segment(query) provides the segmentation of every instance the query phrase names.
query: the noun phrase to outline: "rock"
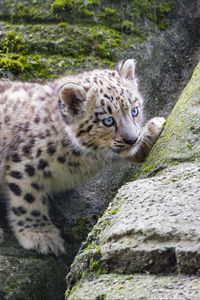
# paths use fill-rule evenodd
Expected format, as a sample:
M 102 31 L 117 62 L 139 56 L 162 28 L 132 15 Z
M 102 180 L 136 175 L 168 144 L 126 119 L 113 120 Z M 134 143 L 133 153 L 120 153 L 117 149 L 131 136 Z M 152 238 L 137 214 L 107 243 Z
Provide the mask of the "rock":
M 5 252 L 3 247 L 1 250 L 0 259 L 0 299 L 3 300 L 36 299 L 48 299 L 50 300 L 61 299 L 63 288 L 64 282 L 63 278 L 66 273 L 67 269 L 62 259 L 58 260 L 53 257 L 46 257 L 46 258 L 25 252 L 26 251 L 16 249 L 15 247 L 11 248 L 9 245 L 9 252 Z
M 192 74 L 192 70 L 191 65 L 195 66 L 198 62 L 199 58 L 199 38 L 198 34 L 200 30 L 200 25 L 199 0 L 195 0 L 191 3 L 186 0 L 181 1 L 176 1 L 176 5 L 174 9 L 174 14 L 175 18 L 171 20 L 171 25 L 168 30 L 159 35 L 151 35 L 143 45 L 138 44 L 134 45 L 128 52 L 127 55 L 136 58 L 138 65 L 139 76 L 141 88 L 145 96 L 147 113 L 148 117 L 158 114 L 162 116 L 167 116 L 172 109 L 180 94 L 188 82 Z
M 110 221 L 110 225 L 107 225 L 100 235 L 101 260 L 108 268 L 110 272 L 133 274 L 137 272 L 162 273 L 177 272 L 181 273 L 194 274 L 200 270 L 200 247 L 199 243 L 200 237 L 200 163 L 183 163 L 178 166 L 168 168 L 162 172 L 157 176 L 128 183 L 121 188 L 112 204 L 112 209 L 119 210 Z
M 200 267 L 200 139 L 199 129 L 200 118 L 200 62 L 194 72 L 192 78 L 182 94 L 168 119 L 162 134 L 150 154 L 146 162 L 136 174 L 132 174 L 135 180 L 122 186 L 104 214 L 95 225 L 86 242 L 75 259 L 67 278 L 68 287 L 66 299 L 108 299 L 113 295 L 113 299 L 121 299 L 125 298 L 130 299 L 130 295 L 136 299 L 147 299 L 154 294 L 154 299 L 172 298 L 171 293 L 176 295 L 173 299 L 195 299 L 200 292 L 200 288 L 197 284 L 198 278 L 188 275 L 199 275 Z M 124 274 L 133 275 L 133 282 L 129 282 Z M 185 278 L 179 274 L 188 274 Z M 91 285 L 93 294 L 89 291 Z M 192 285 L 186 288 L 188 283 Z M 134 275 L 140 273 L 145 275 Z M 194 294 L 189 295 L 192 290 Z
M 83 299 L 95 300 L 99 299 L 104 300 L 104 299 L 121 300 L 127 299 L 128 300 L 134 299 L 135 300 L 164 299 L 177 300 L 187 300 L 185 299 L 195 300 L 200 298 L 200 278 L 194 276 L 190 277 L 182 276 L 162 276 L 158 277 L 154 275 L 128 275 L 115 274 L 109 275 L 110 274 L 101 275 L 92 281 L 88 280 L 84 281 L 81 289 L 76 288 L 72 293 L 68 299 L 84 300 Z

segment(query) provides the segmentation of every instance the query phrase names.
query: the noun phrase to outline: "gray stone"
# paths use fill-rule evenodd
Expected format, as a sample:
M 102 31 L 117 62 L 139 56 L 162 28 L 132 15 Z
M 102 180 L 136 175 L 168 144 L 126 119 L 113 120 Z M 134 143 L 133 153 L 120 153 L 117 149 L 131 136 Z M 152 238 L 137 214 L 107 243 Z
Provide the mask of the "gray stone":
M 182 276 L 166 276 L 144 275 L 136 275 L 132 276 L 120 275 L 115 274 L 109 275 L 105 274 L 100 276 L 92 281 L 87 279 L 79 290 L 78 286 L 72 293 L 68 299 L 79 300 L 141 300 L 196 300 L 200 299 L 200 278 L 194 276 L 190 277 Z
M 112 203 L 112 207 L 106 212 L 108 214 L 119 206 L 119 211 L 110 219 L 110 223 L 101 233 L 99 239 L 102 256 L 101 260 L 106 264 L 110 272 L 115 272 L 132 274 L 136 272 L 165 273 L 178 271 L 181 273 L 197 273 L 200 269 L 200 163 L 195 164 L 185 163 L 176 167 L 172 167 L 161 172 L 162 175 L 151 178 L 139 180 L 124 185 L 119 191 L 116 198 Z
M 145 95 L 147 115 L 150 116 L 157 114 L 163 116 L 167 116 L 172 109 L 184 87 L 186 86 L 192 74 L 191 65 L 195 66 L 198 62 L 199 58 L 199 42 L 200 20 L 199 0 L 187 1 L 189 0 L 177 0 L 174 10 L 174 16 L 177 15 L 178 17 L 173 19 L 170 28 L 162 33 L 159 37 L 155 35 L 150 36 L 144 45 L 133 45 L 132 49 L 129 49 L 127 56 L 131 56 L 137 59 L 138 63 L 139 78 L 141 84 L 141 88 Z
M 41 257 L 43 256 L 37 256 L 32 253 L 28 253 L 20 249 L 16 249 L 14 244 L 12 248 L 10 244 L 8 252 L 4 252 L 7 248 L 2 248 L 0 256 L 0 300 L 13 300 L 30 299 L 39 300 L 46 299 L 50 300 L 61 299 L 61 293 L 63 290 L 64 282 L 63 277 L 67 270 L 66 266 L 63 263 L 63 259 L 57 260 L 53 256 L 46 258 Z

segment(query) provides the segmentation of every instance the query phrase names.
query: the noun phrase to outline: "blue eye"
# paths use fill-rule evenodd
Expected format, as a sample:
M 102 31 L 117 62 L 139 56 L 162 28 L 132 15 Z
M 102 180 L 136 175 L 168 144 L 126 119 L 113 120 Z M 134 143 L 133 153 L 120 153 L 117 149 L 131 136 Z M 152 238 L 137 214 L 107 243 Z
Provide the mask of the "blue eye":
M 139 107 L 134 107 L 131 111 L 132 116 L 133 118 L 137 117 L 137 116 L 139 113 Z
M 114 125 L 115 122 L 113 118 L 111 117 L 109 117 L 104 119 L 103 118 L 102 122 L 104 125 L 108 127 Z

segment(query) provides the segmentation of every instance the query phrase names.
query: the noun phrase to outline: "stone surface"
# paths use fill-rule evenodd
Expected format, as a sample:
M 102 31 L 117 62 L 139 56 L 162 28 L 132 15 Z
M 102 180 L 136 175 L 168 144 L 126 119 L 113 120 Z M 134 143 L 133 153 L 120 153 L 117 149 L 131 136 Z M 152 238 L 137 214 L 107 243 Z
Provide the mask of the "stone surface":
M 194 276 L 190 277 L 182 276 L 166 276 L 144 275 L 136 275 L 132 276 L 120 275 L 115 274 L 109 275 L 105 274 L 100 276 L 93 281 L 85 281 L 81 289 L 76 288 L 68 299 L 79 300 L 99 300 L 97 299 L 106 300 L 150 300 L 168 300 L 166 299 L 175 300 L 196 300 L 200 299 L 200 278 Z
M 194 72 L 192 78 L 180 97 L 166 124 L 161 136 L 151 152 L 146 162 L 137 173 L 132 175 L 135 180 L 123 185 L 102 217 L 94 227 L 86 242 L 75 259 L 67 278 L 68 290 L 66 299 L 86 299 L 90 297 L 90 285 L 95 291 L 101 288 L 101 278 L 107 278 L 107 282 L 104 287 L 105 294 L 100 295 L 93 299 L 109 299 L 110 295 L 119 295 L 118 285 L 111 284 L 116 277 L 116 272 L 124 278 L 125 274 L 133 275 L 134 279 L 136 273 L 165 275 L 165 277 L 142 276 L 137 286 L 139 292 L 133 299 L 148 299 L 147 294 L 142 290 L 143 278 L 149 282 L 143 286 L 148 286 L 150 280 L 155 277 L 159 284 L 155 289 L 156 294 L 166 278 L 171 278 L 168 283 L 177 282 L 177 287 L 181 274 L 194 275 L 200 276 L 200 147 L 199 120 L 200 112 L 200 62 Z M 173 292 L 181 299 L 195 299 L 200 292 L 200 286 L 193 284 L 192 277 L 187 279 L 191 286 L 187 288 L 198 294 L 188 295 L 178 290 Z M 168 284 L 164 285 L 158 299 L 171 299 L 168 289 Z M 129 296 L 129 286 L 125 285 L 123 295 Z M 135 289 L 132 285 L 131 292 L 134 296 Z M 108 277 L 102 274 L 109 273 Z
M 110 271 L 114 272 L 132 274 L 136 272 L 165 273 L 176 272 L 193 274 L 200 271 L 200 163 L 195 164 L 185 163 L 178 166 L 169 168 L 161 172 L 161 175 L 146 179 L 138 180 L 129 183 L 123 186 L 112 203 L 112 208 L 108 211 L 108 215 L 114 209 L 117 213 L 110 218 L 110 223 L 102 232 L 99 238 L 102 257 L 101 259 L 107 266 Z
M 8 253 L 0 254 L 0 300 L 5 300 L 38 299 L 39 300 L 46 299 L 50 300 L 61 299 L 61 291 L 63 291 L 64 281 L 63 279 L 68 269 L 63 262 L 61 258 L 57 260 L 53 257 L 44 258 L 40 256 L 37 257 L 33 254 L 28 254 L 22 251 L 15 251 L 18 250 L 14 248 Z M 62 297 L 63 299 L 63 292 Z
M 172 109 L 183 89 L 187 84 L 192 74 L 192 70 L 191 65 L 195 66 L 200 58 L 198 48 L 199 50 L 200 12 L 199 7 L 200 5 L 199 0 L 187 1 L 189 0 L 175 0 L 176 5 L 174 9 L 173 15 L 178 17 L 172 19 L 172 23 L 169 29 L 165 31 L 159 36 L 153 35 L 148 38 L 144 45 L 133 44 L 133 48 L 129 49 L 127 56 L 135 57 L 138 63 L 137 67 L 139 74 L 139 78 L 141 85 L 141 90 L 144 92 L 147 112 L 148 117 L 159 113 L 162 116 L 167 116 Z
M 171 114 L 168 118 L 164 129 L 159 139 L 149 155 L 147 162 L 143 165 L 142 169 L 143 176 L 151 176 L 161 169 L 170 164 L 171 165 L 186 161 L 195 161 L 200 160 L 200 96 L 200 64 L 198 64 L 189 83 L 181 95 Z

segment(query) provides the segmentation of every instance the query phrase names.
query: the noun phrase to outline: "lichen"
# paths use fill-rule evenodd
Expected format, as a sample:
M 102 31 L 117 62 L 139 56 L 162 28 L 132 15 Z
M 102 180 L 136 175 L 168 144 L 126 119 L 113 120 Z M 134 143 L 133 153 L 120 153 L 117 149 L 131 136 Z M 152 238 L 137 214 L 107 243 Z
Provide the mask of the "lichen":
M 147 167 L 146 165 L 144 169 L 143 167 L 143 172 L 146 173 L 150 172 L 155 168 L 151 165 L 147 165 Z
M 67 11 L 67 12 L 72 10 L 76 3 L 76 1 L 74 0 L 54 0 L 51 6 L 52 11 L 54 12 L 58 12 Z
M 113 208 L 112 210 L 111 208 L 110 214 L 113 215 L 117 214 L 119 210 L 119 208 Z

